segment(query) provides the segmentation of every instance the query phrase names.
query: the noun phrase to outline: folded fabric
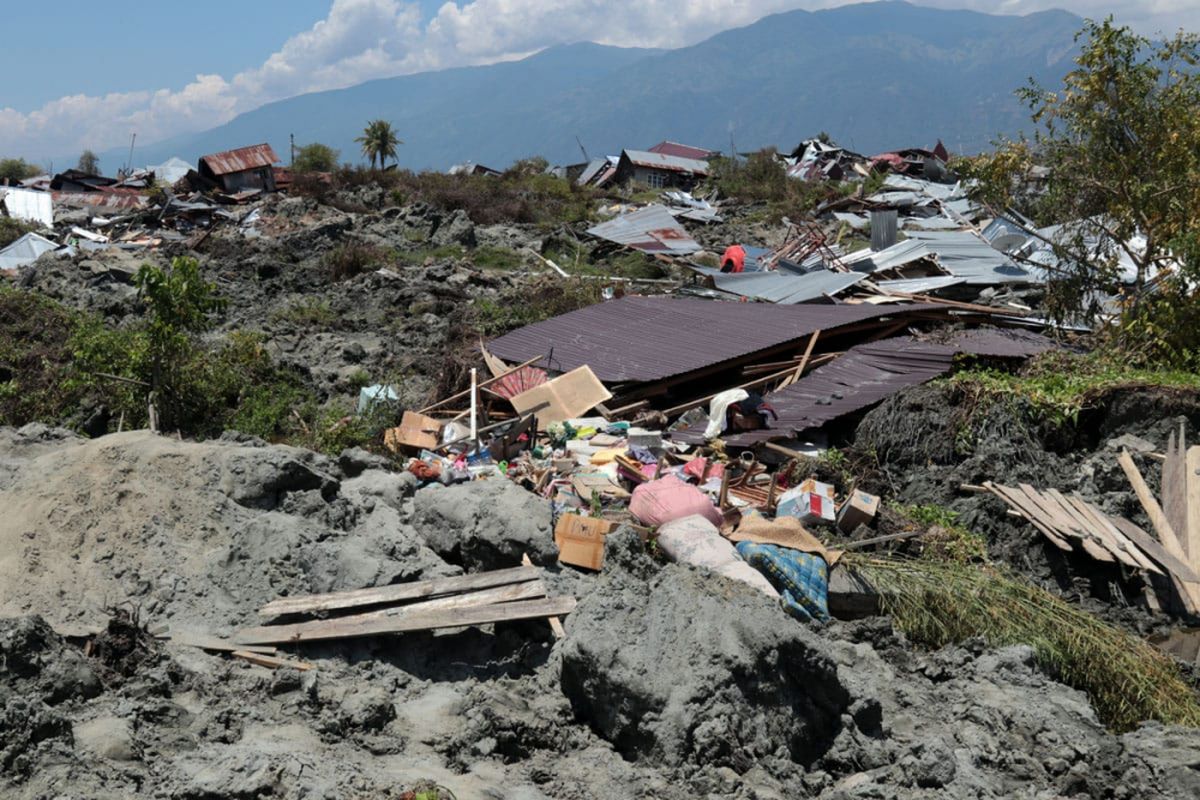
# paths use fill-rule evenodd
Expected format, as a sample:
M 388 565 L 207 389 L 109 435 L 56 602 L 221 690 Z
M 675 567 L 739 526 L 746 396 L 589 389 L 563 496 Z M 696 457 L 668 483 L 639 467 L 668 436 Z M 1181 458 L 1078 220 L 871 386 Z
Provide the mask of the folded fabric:
M 732 389 L 720 393 L 713 397 L 710 402 L 709 421 L 705 433 L 705 439 L 718 438 L 725 429 L 726 423 L 726 414 L 728 407 L 734 403 L 747 399 L 750 395 L 747 391 L 740 389 Z
M 784 607 L 791 614 L 801 620 L 824 622 L 829 619 L 828 604 L 828 567 L 824 559 L 817 555 L 768 544 L 761 544 L 745 541 L 736 546 L 737 551 L 746 562 L 760 570 L 763 574 L 782 595 Z
M 667 475 L 640 485 L 633 492 L 629 507 L 630 513 L 645 525 L 657 527 L 671 521 L 698 514 L 702 516 L 716 526 L 720 526 L 724 521 L 722 515 L 707 496 L 695 487 L 672 475 Z
M 733 546 L 721 536 L 717 528 L 703 516 L 694 515 L 664 524 L 658 529 L 657 540 L 659 547 L 674 561 L 708 569 L 731 579 L 743 582 L 773 598 L 779 598 L 779 593 L 763 575 L 740 558 Z

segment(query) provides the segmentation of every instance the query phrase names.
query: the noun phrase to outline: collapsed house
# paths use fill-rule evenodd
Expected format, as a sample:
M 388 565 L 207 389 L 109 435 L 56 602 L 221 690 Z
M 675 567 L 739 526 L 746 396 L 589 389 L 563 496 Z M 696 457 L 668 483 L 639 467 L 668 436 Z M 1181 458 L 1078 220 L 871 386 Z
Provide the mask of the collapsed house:
M 250 196 L 264 192 L 274 192 L 276 188 L 273 166 L 281 161 L 269 144 L 264 143 L 200 157 L 198 172 L 200 176 L 220 186 L 226 193 L 236 196 Z

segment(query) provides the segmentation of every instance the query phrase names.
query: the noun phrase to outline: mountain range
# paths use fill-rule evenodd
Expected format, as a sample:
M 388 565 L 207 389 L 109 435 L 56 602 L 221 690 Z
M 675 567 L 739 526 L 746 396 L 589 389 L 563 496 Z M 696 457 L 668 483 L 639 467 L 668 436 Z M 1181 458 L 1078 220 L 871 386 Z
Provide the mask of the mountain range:
M 401 167 L 442 169 L 465 160 L 501 168 L 518 158 L 538 154 L 557 164 L 583 161 L 583 148 L 592 158 L 669 139 L 718 150 L 749 150 L 772 144 L 787 149 L 822 130 L 843 145 L 868 154 L 901 147 L 932 145 L 938 137 L 959 153 L 982 150 L 1000 134 L 1014 134 L 1027 128 L 1030 117 L 1013 93 L 1031 79 L 1053 87 L 1071 67 L 1081 18 L 1061 10 L 1009 16 L 924 8 L 901 2 L 876 2 L 811 12 L 801 10 L 772 15 L 748 26 L 723 32 L 698 44 L 674 50 L 629 49 L 586 43 L 553 47 L 522 60 L 376 80 L 343 89 L 303 95 L 265 105 L 210 130 L 138 148 L 135 163 L 157 163 L 174 154 L 192 160 L 202 154 L 268 140 L 286 163 L 290 134 L 299 145 L 318 140 L 340 150 L 344 162 L 361 160 L 355 140 L 369 118 L 390 119 L 405 142 L 399 153 Z M 127 152 L 101 154 L 108 164 L 124 162 Z

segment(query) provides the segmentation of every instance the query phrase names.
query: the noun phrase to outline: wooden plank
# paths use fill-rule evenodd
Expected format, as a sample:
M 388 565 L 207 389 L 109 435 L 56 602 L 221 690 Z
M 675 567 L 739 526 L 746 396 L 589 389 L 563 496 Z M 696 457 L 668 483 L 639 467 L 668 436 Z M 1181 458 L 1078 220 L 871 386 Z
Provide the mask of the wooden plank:
M 1044 514 L 1044 522 L 1063 535 L 1068 535 L 1078 540 L 1082 549 L 1093 559 L 1107 563 L 1114 563 L 1116 558 L 1101 545 L 1063 508 L 1051 497 L 1043 494 L 1027 484 L 1019 484 L 1020 490 L 1034 506 Z
M 1188 510 L 1187 481 L 1185 459 L 1184 431 L 1182 425 L 1178 440 L 1174 433 L 1170 434 L 1165 456 L 1161 469 L 1161 493 L 1163 511 L 1173 530 L 1179 534 L 1180 545 L 1189 561 L 1196 553 L 1191 547 L 1190 537 L 1184 533 L 1188 531 Z
M 385 618 L 377 617 L 356 621 L 353 617 L 292 624 L 249 628 L 238 632 L 235 637 L 236 642 L 248 644 L 283 644 L 363 637 L 383 634 L 470 626 L 565 615 L 575 609 L 576 601 L 572 596 L 479 606 L 400 613 Z
M 275 616 L 293 613 L 308 613 L 407 601 L 534 580 L 538 578 L 540 574 L 536 568 L 522 566 L 501 570 L 376 587 L 325 594 L 280 598 L 267 604 L 258 611 L 259 616 Z
M 1133 542 L 1145 553 L 1159 564 L 1170 574 L 1176 577 L 1183 582 L 1200 584 L 1200 574 L 1188 565 L 1171 554 L 1156 540 L 1132 522 L 1122 517 L 1109 514 L 1108 519 L 1128 538 Z
M 170 635 L 169 641 L 175 644 L 192 647 L 215 652 L 232 652 L 236 650 L 247 650 L 262 655 L 271 655 L 276 652 L 276 648 L 268 646 L 262 647 L 246 647 L 229 640 L 201 633 L 181 632 Z
M 1133 569 L 1143 569 L 1143 565 L 1125 549 L 1118 540 L 1109 536 L 1107 528 L 1083 508 L 1076 504 L 1072 498 L 1068 498 L 1056 489 L 1050 489 L 1042 494 L 1051 498 L 1071 516 L 1078 527 L 1096 544 L 1117 561 Z
M 821 334 L 821 330 L 816 330 L 810 337 L 806 348 L 799 364 L 793 374 L 781 384 L 781 388 L 788 386 L 796 382 L 802 375 L 811 357 L 815 345 Z
M 556 639 L 563 639 L 566 635 L 565 630 L 558 616 L 550 616 L 547 620 Z M 522 553 L 522 564 L 526 566 L 532 567 L 533 563 L 527 553 Z M 540 579 L 536 582 L 542 587 L 544 593 L 544 585 Z
M 535 580 L 458 594 L 446 595 L 429 600 L 397 606 L 392 606 L 363 613 L 339 617 L 335 619 L 353 619 L 357 620 L 380 619 L 413 612 L 470 607 L 541 598 L 547 596 L 541 580 Z
M 536 414 L 540 423 L 547 424 L 564 421 L 580 417 L 613 396 L 599 380 L 588 366 L 584 365 L 527 390 L 510 398 L 510 402 L 520 415 Z
M 1002 485 L 986 482 L 984 486 L 1009 505 L 1011 512 L 1016 514 L 1030 523 L 1057 548 L 1066 552 L 1073 552 L 1073 548 L 1068 539 L 1063 537 L 1052 528 L 1041 521 L 1040 516 L 1040 509 L 1033 508 L 1028 499 L 1018 491 Z
M 1116 556 L 1122 563 L 1131 568 L 1150 571 L 1160 574 L 1165 574 L 1156 564 L 1144 555 L 1118 530 L 1106 518 L 1100 511 L 1077 495 L 1073 495 L 1065 498 L 1079 513 L 1083 518 L 1090 522 L 1099 535 L 1105 547 Z
M 1194 446 L 1187 449 L 1184 462 L 1185 476 L 1184 486 L 1187 523 L 1187 545 L 1185 549 L 1189 556 L 1189 562 L 1193 569 L 1200 570 L 1200 446 Z
M 1176 558 L 1190 565 L 1190 561 L 1183 552 L 1176 534 L 1146 484 L 1144 479 L 1127 450 L 1122 450 L 1118 457 L 1118 462 L 1128 478 L 1133 489 L 1166 551 Z M 1182 601 L 1189 612 L 1195 613 L 1200 610 L 1200 584 L 1182 581 L 1177 581 L 1176 587 Z
M 313 665 L 305 662 L 265 655 L 254 652 L 254 648 L 234 650 L 231 655 L 237 658 L 242 659 L 257 665 L 273 669 L 288 667 L 303 671 L 308 671 L 314 669 Z

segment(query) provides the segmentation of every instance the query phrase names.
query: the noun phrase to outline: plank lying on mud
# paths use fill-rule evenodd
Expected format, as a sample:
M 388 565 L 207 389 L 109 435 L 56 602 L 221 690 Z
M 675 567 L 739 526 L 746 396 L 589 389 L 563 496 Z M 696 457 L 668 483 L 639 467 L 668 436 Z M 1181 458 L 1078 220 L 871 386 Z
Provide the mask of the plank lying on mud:
M 1016 510 L 1058 548 L 1066 552 L 1072 552 L 1073 549 L 1069 541 L 1055 532 L 1054 528 L 1042 521 L 1043 514 L 1040 508 L 1036 506 L 1019 490 L 989 482 L 984 485 L 1012 508 Z
M 248 651 L 260 655 L 272 655 L 276 653 L 276 648 L 268 646 L 260 647 L 247 647 L 233 642 L 233 641 L 206 634 L 189 632 L 179 632 L 171 635 L 169 641 L 174 644 L 193 647 L 209 651 L 231 653 L 235 651 Z
M 487 624 L 565 615 L 574 610 L 577 601 L 572 597 L 562 597 L 460 608 L 446 608 L 422 611 L 406 611 L 402 608 L 394 609 L 395 614 L 384 616 L 371 615 L 367 620 L 350 617 L 283 625 L 264 626 L 242 630 L 235 635 L 235 642 L 247 644 L 280 644 L 363 637 L 383 634 Z
M 399 602 L 535 580 L 541 575 L 536 568 L 523 566 L 508 569 L 354 590 L 323 594 L 280 598 L 265 605 L 258 612 L 259 616 L 269 617 L 295 613 L 309 613 Z
M 314 669 L 313 665 L 305 662 L 259 654 L 250 650 L 236 650 L 231 653 L 232 656 L 254 664 L 272 669 L 276 669 L 288 667 L 301 671 L 308 671 Z
M 490 605 L 545 597 L 547 593 L 541 580 L 536 580 L 453 595 L 447 595 L 424 601 L 398 606 L 391 606 L 376 610 L 335 618 L 339 620 L 364 620 L 389 617 L 416 612 Z
M 1135 524 L 1121 517 L 1111 516 L 1110 519 L 1123 533 L 1149 556 L 1171 574 L 1186 583 L 1200 583 L 1200 575 L 1187 564 L 1175 557 L 1158 542 Z

